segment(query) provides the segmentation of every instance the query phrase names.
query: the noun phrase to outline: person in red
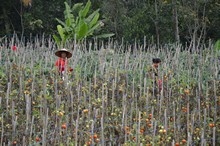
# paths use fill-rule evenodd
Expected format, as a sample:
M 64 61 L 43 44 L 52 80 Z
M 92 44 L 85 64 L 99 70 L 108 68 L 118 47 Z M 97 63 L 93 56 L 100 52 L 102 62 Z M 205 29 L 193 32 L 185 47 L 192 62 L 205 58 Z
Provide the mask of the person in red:
M 56 68 L 57 67 L 59 73 L 63 78 L 63 76 L 66 71 L 70 72 L 74 70 L 73 69 L 69 67 L 68 68 L 68 64 L 67 59 L 72 57 L 72 53 L 71 53 L 66 49 L 64 48 L 55 52 L 55 55 L 59 57 L 55 64 Z

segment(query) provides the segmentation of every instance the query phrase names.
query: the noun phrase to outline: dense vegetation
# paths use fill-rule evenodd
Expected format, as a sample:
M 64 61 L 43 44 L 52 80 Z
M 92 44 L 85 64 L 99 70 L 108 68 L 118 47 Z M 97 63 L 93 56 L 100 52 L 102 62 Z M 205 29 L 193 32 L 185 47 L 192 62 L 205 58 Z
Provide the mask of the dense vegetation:
M 110 32 L 115 34 L 115 38 L 118 40 L 123 37 L 126 42 L 133 43 L 135 39 L 143 42 L 144 36 L 151 43 L 163 44 L 175 42 L 181 42 L 184 46 L 187 41 L 189 46 L 192 42 L 195 46 L 192 47 L 200 47 L 202 43 L 207 43 L 208 39 L 216 40 L 220 38 L 220 4 L 218 0 L 161 0 L 91 0 L 92 4 L 91 12 L 100 8 L 101 17 L 105 25 L 104 32 Z M 55 33 L 57 22 L 54 18 L 58 18 L 64 20 L 63 12 L 65 8 L 64 1 L 62 0 L 23 0 L 19 1 L 9 0 L 1 2 L 0 17 L 0 35 L 3 36 L 12 34 L 15 32 L 20 35 L 24 34 L 24 36 L 29 37 L 30 33 L 34 36 L 45 33 L 47 36 Z M 88 0 L 66 0 L 71 5 L 80 2 L 86 3 Z
M 69 0 L 65 3 L 61 0 L 25 0 L 15 1 L 10 0 L 1 2 L 0 11 L 0 145 L 98 145 L 121 145 L 126 146 L 135 145 L 170 145 L 174 146 L 185 145 L 199 145 L 203 146 L 220 145 L 220 33 L 220 4 L 218 0 L 94 0 Z M 73 53 L 73 57 L 68 60 L 68 64 L 73 68 L 73 72 L 65 74 L 64 80 L 59 76 L 57 70 L 54 66 L 56 58 L 54 54 L 57 49 L 64 47 Z M 148 76 L 154 57 L 159 57 L 162 61 L 159 67 L 160 90 L 159 94 L 155 94 L 156 82 Z M 98 37 L 104 37 L 101 41 Z
M 0 51 L 0 111 L 1 115 L 0 120 L 0 128 L 1 134 L 0 145 L 15 144 L 33 145 L 37 144 L 50 145 L 88 145 L 92 144 L 133 145 L 141 144 L 148 145 L 205 145 L 220 145 L 220 108 L 220 95 L 219 52 L 215 52 L 211 44 L 198 52 L 189 50 L 180 46 L 171 45 L 162 47 L 163 49 L 156 50 L 154 46 L 148 48 L 147 51 L 141 51 L 142 45 L 138 44 L 130 46 L 111 41 L 106 44 L 94 42 L 90 42 L 74 45 L 73 58 L 69 59 L 69 63 L 74 69 L 73 73 L 66 75 L 67 80 L 62 80 L 58 75 L 54 67 L 55 59 L 54 51 L 51 46 L 54 46 L 54 42 L 49 39 L 42 39 L 40 40 L 36 38 L 34 43 L 29 42 L 25 43 L 19 41 L 15 39 L 9 40 L 9 44 L 16 43 L 18 47 L 11 47 L 4 46 Z M 148 66 L 151 66 L 151 59 L 156 56 L 160 57 L 162 62 L 159 68 L 159 75 L 163 82 L 163 90 L 159 95 L 155 95 L 148 91 L 155 87 L 151 84 L 151 79 L 146 77 Z M 50 47 L 45 47 L 47 43 Z

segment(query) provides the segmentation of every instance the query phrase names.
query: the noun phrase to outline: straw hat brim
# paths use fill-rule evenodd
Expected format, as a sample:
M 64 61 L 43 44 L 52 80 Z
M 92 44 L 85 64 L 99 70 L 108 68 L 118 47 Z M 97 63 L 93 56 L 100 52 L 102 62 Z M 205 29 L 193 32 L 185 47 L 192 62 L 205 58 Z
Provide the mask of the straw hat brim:
M 62 52 L 65 52 L 67 54 L 67 58 L 71 58 L 72 57 L 72 53 L 68 52 L 70 51 L 64 50 L 57 50 L 59 51 L 55 52 L 55 55 L 59 57 L 61 57 Z

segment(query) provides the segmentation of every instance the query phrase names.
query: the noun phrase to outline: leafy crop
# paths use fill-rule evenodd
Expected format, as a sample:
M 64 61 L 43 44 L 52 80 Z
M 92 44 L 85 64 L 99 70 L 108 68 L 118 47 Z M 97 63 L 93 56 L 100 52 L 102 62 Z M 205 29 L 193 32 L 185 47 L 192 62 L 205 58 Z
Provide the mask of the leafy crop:
M 90 0 L 89 0 L 84 7 L 82 3 L 77 3 L 72 6 L 74 7 L 69 6 L 67 2 L 64 2 L 65 6 L 64 17 L 65 15 L 65 20 L 64 22 L 59 19 L 56 20 L 61 24 L 57 25 L 57 29 L 59 36 L 55 35 L 53 35 L 54 38 L 56 42 L 59 47 L 65 47 L 66 42 L 72 40 L 76 39 L 77 40 L 81 40 L 87 37 L 94 36 L 97 38 L 107 38 L 112 36 L 115 35 L 111 33 L 107 34 L 104 34 L 95 35 L 95 33 L 97 34 L 97 31 L 100 31 L 104 24 L 100 19 L 99 9 L 89 14 L 91 4 Z

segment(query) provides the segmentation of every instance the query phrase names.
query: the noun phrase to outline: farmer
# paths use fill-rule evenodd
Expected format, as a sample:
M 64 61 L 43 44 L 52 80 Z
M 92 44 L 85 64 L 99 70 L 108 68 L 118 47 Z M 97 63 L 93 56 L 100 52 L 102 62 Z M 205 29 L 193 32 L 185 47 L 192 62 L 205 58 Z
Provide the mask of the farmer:
M 153 85 L 153 90 L 150 90 L 152 94 L 152 91 L 154 95 L 158 95 L 156 94 L 160 93 L 158 92 L 162 90 L 162 80 L 160 80 L 158 76 L 159 76 L 158 73 L 158 68 L 161 62 L 162 61 L 158 58 L 153 58 L 152 61 L 152 66 L 148 68 L 147 77 L 147 78 L 151 80 L 151 82 Z M 159 87 L 159 91 L 158 89 Z
M 64 74 L 67 70 L 69 72 L 73 71 L 73 69 L 69 67 L 68 66 L 67 59 L 72 57 L 72 53 L 71 53 L 66 49 L 64 48 L 60 50 L 59 49 L 56 53 L 55 51 L 55 55 L 59 57 L 60 58 L 56 61 L 55 66 L 57 67 L 59 74 L 64 80 Z

